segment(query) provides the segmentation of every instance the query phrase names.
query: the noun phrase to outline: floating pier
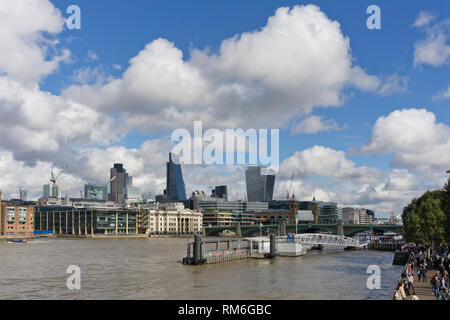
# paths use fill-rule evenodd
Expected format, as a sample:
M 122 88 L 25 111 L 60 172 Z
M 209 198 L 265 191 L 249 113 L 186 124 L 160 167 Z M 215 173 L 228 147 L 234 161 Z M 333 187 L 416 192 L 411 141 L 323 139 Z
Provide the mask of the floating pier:
M 386 241 L 384 242 L 373 242 L 369 243 L 368 248 L 373 250 L 390 251 L 397 251 L 401 250 L 401 249 L 405 243 L 402 241 Z
M 210 264 L 245 259 L 250 257 L 261 258 L 274 258 L 277 256 L 276 247 L 277 236 L 271 234 L 270 239 L 264 238 L 234 238 L 205 240 L 199 235 L 195 235 L 194 241 L 187 244 L 187 256 L 183 260 L 183 264 L 188 265 L 193 265 Z M 266 243 L 270 241 L 270 248 L 267 252 L 264 247 L 264 243 Z

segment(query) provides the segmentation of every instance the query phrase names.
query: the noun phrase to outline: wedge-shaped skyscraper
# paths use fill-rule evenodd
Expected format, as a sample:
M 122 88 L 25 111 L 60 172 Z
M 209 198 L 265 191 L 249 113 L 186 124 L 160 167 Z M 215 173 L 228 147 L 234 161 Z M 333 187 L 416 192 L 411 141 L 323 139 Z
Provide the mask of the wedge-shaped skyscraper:
M 273 197 L 274 186 L 275 180 L 275 175 L 269 174 L 263 174 L 262 171 L 263 167 L 257 166 L 253 167 L 247 167 L 246 172 L 246 181 L 247 197 L 247 201 L 252 202 L 256 201 L 267 202 L 272 201 Z

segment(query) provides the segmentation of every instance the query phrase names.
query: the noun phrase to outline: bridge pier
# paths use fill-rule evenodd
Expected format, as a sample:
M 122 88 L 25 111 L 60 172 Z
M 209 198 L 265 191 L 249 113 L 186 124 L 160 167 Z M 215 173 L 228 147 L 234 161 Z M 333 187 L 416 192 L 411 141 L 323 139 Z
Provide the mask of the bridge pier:
M 240 223 L 238 221 L 236 228 L 236 235 L 240 237 L 242 236 L 241 227 Z
M 342 221 L 340 221 L 342 220 L 338 221 L 337 226 L 336 234 L 340 236 L 344 236 L 344 227 Z

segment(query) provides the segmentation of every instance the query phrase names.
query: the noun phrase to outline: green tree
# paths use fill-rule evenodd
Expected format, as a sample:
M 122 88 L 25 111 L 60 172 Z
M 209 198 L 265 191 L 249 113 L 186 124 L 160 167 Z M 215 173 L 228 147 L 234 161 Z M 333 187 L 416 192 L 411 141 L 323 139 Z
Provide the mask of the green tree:
M 442 190 L 429 191 L 417 199 L 413 199 L 409 205 L 404 208 L 402 216 L 405 232 L 405 236 L 407 241 L 422 243 L 428 246 L 434 245 L 438 246 L 446 242 L 450 244 L 450 178 Z
M 445 236 L 447 243 L 450 243 L 450 178 L 449 178 L 443 189 L 442 204 L 442 208 L 444 212 L 445 216 Z

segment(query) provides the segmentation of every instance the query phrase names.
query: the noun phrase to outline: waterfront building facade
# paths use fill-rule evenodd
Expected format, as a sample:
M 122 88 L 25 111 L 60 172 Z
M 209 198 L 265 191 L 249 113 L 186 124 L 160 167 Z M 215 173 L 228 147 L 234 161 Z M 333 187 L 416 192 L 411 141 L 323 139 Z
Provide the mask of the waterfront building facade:
M 140 223 L 140 232 L 151 235 L 193 235 L 202 232 L 203 220 L 203 216 L 201 212 L 188 209 L 186 209 L 182 203 L 178 203 L 172 202 L 174 203 L 151 204 L 146 208 L 142 207 L 140 214 L 142 223 Z
M 215 210 L 209 209 L 203 211 L 203 225 L 206 226 L 230 226 L 233 224 L 234 220 L 233 212 L 230 210 Z
M 269 174 L 263 174 L 262 171 L 263 167 L 256 166 L 254 167 L 247 167 L 245 172 L 246 176 L 246 182 L 247 200 L 250 202 L 255 201 L 264 202 L 268 202 L 272 201 L 273 197 L 274 186 L 275 180 L 275 175 Z
M 34 217 L 35 207 L 29 203 L 19 200 L 2 201 L 0 191 L 0 234 L 7 238 L 28 238 L 32 236 L 35 228 Z
M 86 236 L 105 235 L 132 235 L 138 233 L 138 227 L 137 222 L 139 211 L 119 208 L 78 208 L 70 206 L 37 206 L 35 214 L 35 231 L 51 231 L 56 235 Z
M 178 160 L 169 152 L 169 162 L 166 163 L 166 188 L 164 191 L 164 195 L 166 195 L 170 201 L 182 201 L 186 200 L 186 193 L 185 186 L 183 178 L 181 166 L 179 163 L 176 163 L 172 160 Z

